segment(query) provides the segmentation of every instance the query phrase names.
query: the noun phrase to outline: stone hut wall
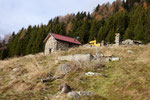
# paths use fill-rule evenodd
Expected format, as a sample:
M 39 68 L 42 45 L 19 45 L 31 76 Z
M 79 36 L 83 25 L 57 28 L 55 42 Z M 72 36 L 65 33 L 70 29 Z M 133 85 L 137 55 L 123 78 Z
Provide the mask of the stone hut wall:
M 57 41 L 52 35 L 47 41 L 45 45 L 45 54 L 48 54 L 52 52 L 54 52 L 58 49 L 56 48 L 57 46 Z
M 69 43 L 61 41 L 57 41 L 57 50 L 67 50 L 69 47 Z
M 45 52 L 44 50 L 45 54 L 48 54 L 52 52 L 56 52 L 58 50 L 59 51 L 63 50 L 67 50 L 72 47 L 76 47 L 79 46 L 71 43 L 70 43 L 58 40 L 56 40 L 52 35 L 47 41 L 45 45 Z

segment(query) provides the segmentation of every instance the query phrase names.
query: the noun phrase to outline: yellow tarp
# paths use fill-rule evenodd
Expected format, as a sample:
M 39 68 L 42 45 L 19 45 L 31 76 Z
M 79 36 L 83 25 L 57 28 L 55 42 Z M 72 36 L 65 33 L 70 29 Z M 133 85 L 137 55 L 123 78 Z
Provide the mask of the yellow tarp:
M 100 47 L 100 43 L 96 44 L 93 46 Z
M 100 47 L 100 43 L 96 44 L 96 40 L 91 41 L 89 42 L 92 46 L 99 47 Z
M 88 42 L 92 44 L 96 43 L 96 40 L 94 40 L 92 41 Z

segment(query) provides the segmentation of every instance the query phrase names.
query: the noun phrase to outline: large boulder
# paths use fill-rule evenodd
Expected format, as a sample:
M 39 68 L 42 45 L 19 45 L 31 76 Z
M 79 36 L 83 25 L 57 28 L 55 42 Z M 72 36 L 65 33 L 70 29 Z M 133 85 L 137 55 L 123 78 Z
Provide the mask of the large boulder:
M 74 99 L 72 100 L 79 100 L 85 97 L 90 98 L 87 100 L 108 100 L 103 98 L 104 97 L 101 97 L 94 93 L 90 91 L 73 91 L 72 89 L 68 84 L 64 83 L 59 86 L 59 87 L 61 91 L 62 92 L 58 93 L 57 97 L 56 95 L 57 100 L 60 96 L 61 97 L 62 94 L 66 94 L 68 99 L 70 100 Z M 92 98 L 94 99 L 89 99 Z
M 77 61 L 91 61 L 93 58 L 94 57 L 90 54 L 78 54 L 74 55 L 74 60 Z
M 71 61 L 91 61 L 93 58 L 94 57 L 90 54 L 75 54 L 75 55 L 61 56 L 58 57 L 58 60 L 62 60 Z
M 71 64 L 67 63 L 63 64 L 61 64 L 58 66 L 58 70 L 59 74 L 65 74 L 69 73 L 72 69 L 72 68 Z
M 67 94 L 67 98 L 69 99 L 80 100 L 80 96 L 78 92 L 73 91 L 68 93 Z
M 71 61 L 73 60 L 73 55 L 70 55 L 66 56 L 60 56 L 59 55 L 58 60 L 64 61 L 62 60 Z
M 136 45 L 134 44 L 138 45 L 142 44 L 142 42 L 137 40 L 132 40 L 128 39 L 124 41 L 122 41 L 123 46 L 124 45 Z
M 98 54 L 97 52 L 95 56 L 94 54 L 94 60 L 102 60 L 100 59 L 104 57 L 104 55 L 99 53 Z
M 111 61 L 119 61 L 121 59 L 118 57 L 113 57 L 112 56 Z
M 68 85 L 66 84 L 68 83 L 64 83 L 59 86 L 59 87 L 61 91 L 61 95 L 63 93 L 68 93 L 72 91 L 71 87 Z
M 129 39 L 128 39 L 124 41 L 122 41 L 123 46 L 124 45 L 134 45 L 134 41 Z
M 87 97 L 85 96 L 89 97 L 95 95 L 93 92 L 87 91 L 72 91 L 68 93 L 67 94 L 67 98 L 70 99 L 74 98 L 74 100 L 80 100 L 81 97 Z
M 51 82 L 58 79 L 62 79 L 65 75 L 62 75 L 58 76 L 48 77 L 41 80 L 44 84 L 46 82 Z

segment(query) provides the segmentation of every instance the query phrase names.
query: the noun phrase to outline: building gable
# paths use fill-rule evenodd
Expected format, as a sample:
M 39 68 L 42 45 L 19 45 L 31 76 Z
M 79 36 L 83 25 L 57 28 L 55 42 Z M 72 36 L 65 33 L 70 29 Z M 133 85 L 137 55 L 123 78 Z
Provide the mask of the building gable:
M 48 39 L 52 36 L 57 40 L 58 40 L 71 43 L 74 44 L 80 45 L 81 43 L 77 40 L 73 38 L 65 36 L 64 36 L 57 34 L 53 33 L 49 33 L 47 37 L 45 38 L 44 43 L 46 43 Z

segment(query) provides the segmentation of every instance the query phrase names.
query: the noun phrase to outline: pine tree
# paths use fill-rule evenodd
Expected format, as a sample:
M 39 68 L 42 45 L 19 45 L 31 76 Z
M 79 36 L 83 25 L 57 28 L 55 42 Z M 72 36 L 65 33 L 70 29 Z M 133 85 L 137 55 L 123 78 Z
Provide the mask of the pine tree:
M 101 21 L 93 21 L 90 31 L 89 41 L 94 40 L 92 39 L 96 38 L 100 28 L 103 24 L 103 20 Z
M 90 25 L 88 21 L 88 19 L 86 19 L 78 32 L 79 32 L 79 39 L 81 43 L 87 43 L 88 41 L 89 33 Z
M 137 23 L 133 31 L 134 31 L 134 40 L 139 40 L 143 41 L 145 39 L 143 38 L 144 36 L 143 37 L 144 27 L 145 22 L 146 24 L 145 19 L 146 16 L 145 15 L 145 10 L 144 9 L 140 9 L 142 10 L 138 13 L 141 15 L 137 18 Z
M 105 41 L 108 43 L 113 43 L 114 41 L 115 33 L 114 29 L 111 29 L 106 37 Z
M 150 4 L 150 0 L 146 0 L 146 2 L 149 6 Z
M 122 5 L 123 8 L 127 9 L 127 5 L 125 1 L 126 0 L 123 0 Z
M 95 9 L 96 12 L 100 11 L 99 10 L 100 5 L 98 4 L 96 8 Z
M 8 57 L 8 49 L 4 49 L 0 51 L 0 59 L 2 59 L 2 60 Z
M 150 6 L 147 10 L 146 8 L 145 15 L 145 21 L 144 25 L 143 38 L 144 38 L 143 43 L 145 43 L 145 44 L 150 42 L 150 20 L 149 22 L 150 18 Z

